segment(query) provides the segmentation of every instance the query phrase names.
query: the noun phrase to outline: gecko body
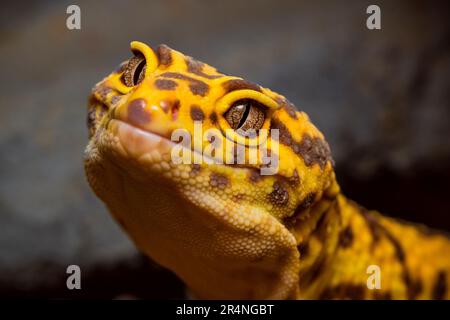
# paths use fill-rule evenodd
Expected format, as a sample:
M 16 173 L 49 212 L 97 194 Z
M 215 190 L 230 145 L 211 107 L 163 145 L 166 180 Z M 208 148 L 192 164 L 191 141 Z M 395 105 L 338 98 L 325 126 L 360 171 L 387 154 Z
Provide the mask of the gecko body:
M 89 99 L 88 114 L 89 142 L 85 154 L 85 171 L 92 189 L 141 251 L 179 276 L 198 298 L 221 299 L 448 299 L 450 280 L 450 242 L 447 237 L 422 226 L 402 222 L 365 209 L 345 197 L 336 181 L 330 149 L 323 135 L 310 121 L 308 116 L 279 94 L 238 77 L 222 74 L 212 67 L 163 45 L 153 48 L 140 42 L 131 42 L 132 57 L 95 86 Z M 193 163 L 174 163 L 171 151 L 178 144 L 171 139 L 174 132 L 181 129 L 191 134 L 193 140 L 185 147 L 195 154 L 200 151 L 195 146 L 203 136 L 195 135 L 195 123 L 201 123 L 203 130 L 212 130 L 223 147 L 228 140 L 249 152 L 257 144 L 254 136 L 247 136 L 247 132 L 266 132 L 265 147 L 278 161 L 276 174 L 261 175 L 262 161 L 229 164 L 225 161 Z M 372 270 L 380 271 L 379 287 L 373 289 L 368 282 Z M 272 128 L 278 131 L 278 140 L 269 140 Z M 243 160 L 250 160 L 246 152 Z M 231 138 L 224 133 L 231 132 Z

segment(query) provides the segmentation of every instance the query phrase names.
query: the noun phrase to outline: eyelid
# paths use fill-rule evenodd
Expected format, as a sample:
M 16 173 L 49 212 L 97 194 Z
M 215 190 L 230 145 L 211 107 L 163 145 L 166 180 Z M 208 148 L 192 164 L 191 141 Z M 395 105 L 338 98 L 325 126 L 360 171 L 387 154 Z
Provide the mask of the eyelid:
M 275 110 L 281 107 L 274 100 L 267 96 L 259 92 L 252 90 L 245 89 L 241 90 L 234 91 L 220 98 L 216 104 L 216 111 L 220 114 L 224 114 L 232 105 L 235 102 L 242 99 L 252 99 L 262 104 L 268 108 Z
M 132 41 L 130 44 L 131 49 L 133 52 L 137 51 L 141 53 L 144 57 L 145 58 L 147 67 L 146 68 L 145 77 L 156 70 L 158 66 L 158 59 L 155 53 L 150 47 L 143 43 L 138 41 Z
M 146 78 L 149 74 L 157 69 L 158 65 L 158 59 L 156 55 L 152 49 L 144 43 L 137 41 L 133 41 L 130 43 L 130 47 L 133 52 L 137 52 L 141 53 L 144 57 L 146 61 L 146 69 L 144 78 Z M 129 87 L 124 84 L 121 79 L 123 72 L 112 75 L 111 80 L 114 84 L 115 89 L 122 94 L 126 94 L 131 91 L 134 87 Z
M 265 135 L 257 138 L 250 138 L 239 135 L 236 131 L 232 129 L 226 119 L 222 116 L 218 117 L 218 122 L 221 129 L 224 132 L 229 129 L 231 136 L 238 144 L 250 146 L 256 146 L 262 143 L 267 139 L 267 135 L 270 124 L 270 114 L 281 107 L 275 100 L 259 92 L 253 90 L 246 89 L 242 90 L 237 90 L 229 93 L 218 100 L 215 107 L 217 114 L 223 115 L 236 101 L 249 99 L 254 100 L 262 104 L 268 109 L 266 113 L 265 120 L 260 132 L 265 131 Z
M 118 92 L 122 94 L 126 94 L 131 91 L 134 87 L 129 87 L 125 85 L 121 79 L 123 73 L 118 73 L 110 76 L 112 85 Z

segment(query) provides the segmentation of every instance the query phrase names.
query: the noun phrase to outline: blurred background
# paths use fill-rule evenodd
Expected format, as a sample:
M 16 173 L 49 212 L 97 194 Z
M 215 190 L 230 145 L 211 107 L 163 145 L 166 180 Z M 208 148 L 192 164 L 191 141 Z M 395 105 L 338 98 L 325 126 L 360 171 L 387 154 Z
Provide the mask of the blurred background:
M 139 40 L 152 45 L 163 43 L 216 67 L 225 73 L 241 76 L 284 94 L 302 110 L 306 111 L 326 136 L 333 150 L 338 178 L 345 192 L 367 208 L 443 230 L 450 231 L 450 34 L 449 3 L 445 1 L 270 1 L 198 1 L 163 0 L 159 1 L 30 1 L 3 3 L 0 15 L 0 59 L 2 63 L 0 108 L 0 297 L 79 298 L 180 298 L 184 296 L 184 286 L 175 276 L 140 255 L 88 187 L 83 170 L 83 154 L 87 139 L 85 120 L 87 96 L 92 86 L 130 56 L 129 41 Z M 366 7 L 377 3 L 381 8 L 382 30 L 372 31 L 366 28 Z M 66 267 L 71 264 L 80 265 L 82 272 L 81 290 L 67 290 L 66 285 Z M 81 7 L 81 30 L 67 30 L 66 25 L 66 7 L 75 3 Z

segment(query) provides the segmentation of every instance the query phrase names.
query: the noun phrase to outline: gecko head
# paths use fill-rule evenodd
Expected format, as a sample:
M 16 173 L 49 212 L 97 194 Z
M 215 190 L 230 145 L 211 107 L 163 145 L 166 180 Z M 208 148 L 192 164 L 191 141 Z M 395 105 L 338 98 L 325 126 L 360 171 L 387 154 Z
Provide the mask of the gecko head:
M 139 192 L 145 191 L 153 203 L 145 203 L 147 198 L 139 197 L 142 207 L 148 206 L 153 220 L 162 219 L 185 219 L 189 210 L 189 218 L 179 235 L 192 233 L 196 227 L 222 231 L 209 234 L 209 240 L 219 245 L 218 238 L 242 237 L 242 242 L 227 241 L 229 247 L 210 249 L 226 256 L 246 256 L 250 261 L 262 257 L 279 245 L 295 247 L 295 240 L 286 221 L 293 221 L 318 200 L 334 179 L 329 147 L 322 134 L 309 120 L 308 116 L 279 94 L 238 77 L 224 75 L 212 67 L 163 45 L 152 48 L 140 42 L 131 42 L 133 56 L 95 86 L 89 99 L 88 122 L 90 141 L 86 151 L 86 173 L 96 194 L 112 208 L 120 205 L 111 204 L 120 193 L 106 177 L 119 174 L 126 189 L 133 192 L 129 185 L 139 183 Z M 171 217 L 158 217 L 160 205 L 155 205 L 154 201 L 179 203 L 178 213 L 173 213 Z M 167 230 L 173 221 L 166 221 Z M 168 266 L 167 257 L 161 258 Z M 130 208 L 138 204 L 127 203 Z M 118 212 L 115 216 L 127 214 Z M 140 231 L 127 232 L 136 234 Z

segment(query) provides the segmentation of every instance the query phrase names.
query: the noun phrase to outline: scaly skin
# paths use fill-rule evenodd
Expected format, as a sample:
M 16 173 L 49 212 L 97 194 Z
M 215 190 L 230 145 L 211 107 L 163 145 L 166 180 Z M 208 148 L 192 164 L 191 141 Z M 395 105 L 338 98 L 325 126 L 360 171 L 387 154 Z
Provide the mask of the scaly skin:
M 145 56 L 146 66 L 140 79 L 130 84 L 130 73 L 126 74 L 127 62 L 93 88 L 88 109 L 90 140 L 85 153 L 85 170 L 91 187 L 142 252 L 176 273 L 198 298 L 217 299 L 310 299 L 325 298 L 378 299 L 449 299 L 450 282 L 450 240 L 419 225 L 406 224 L 363 209 L 342 194 L 336 181 L 329 148 L 323 137 L 304 112 L 300 112 L 283 96 L 237 77 L 225 76 L 211 67 L 164 46 L 153 49 L 139 42 L 132 42 L 133 53 Z M 171 134 L 176 129 L 184 129 L 194 135 L 191 149 L 200 150 L 193 145 L 200 140 L 194 134 L 194 120 L 202 122 L 203 130 L 214 128 L 222 130 L 231 128 L 224 115 L 234 101 L 245 98 L 260 102 L 265 108 L 266 117 L 263 128 L 279 129 L 280 141 L 267 143 L 270 150 L 278 150 L 280 170 L 274 175 L 260 175 L 261 162 L 252 165 L 210 164 L 174 164 L 171 160 Z M 367 268 L 371 265 L 379 265 L 381 273 L 381 289 L 367 289 Z M 250 143 L 244 139 L 238 143 Z

